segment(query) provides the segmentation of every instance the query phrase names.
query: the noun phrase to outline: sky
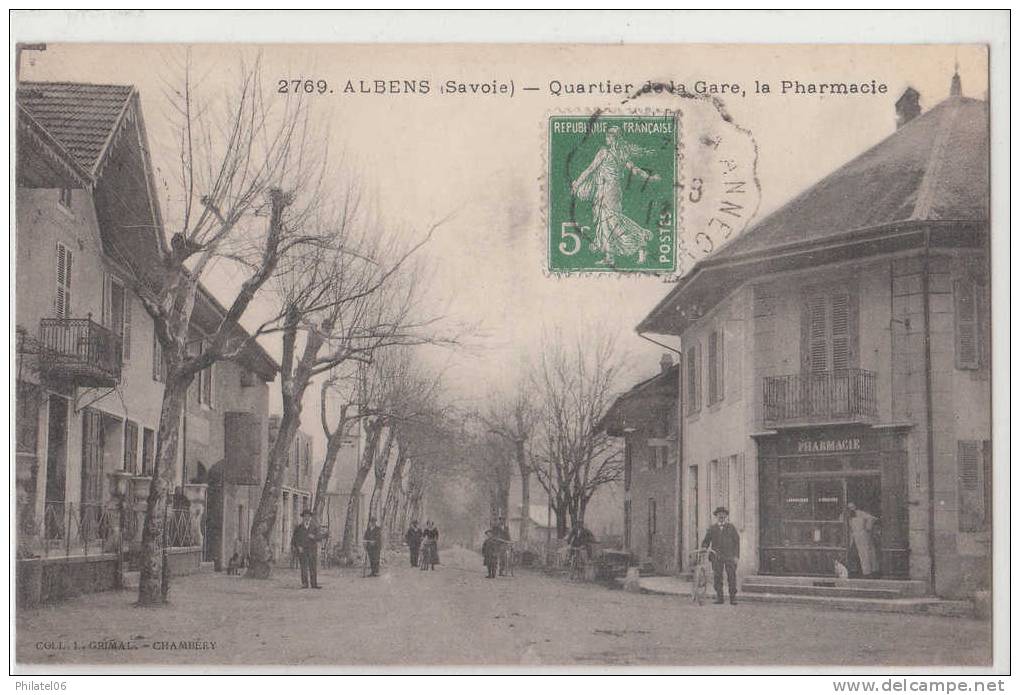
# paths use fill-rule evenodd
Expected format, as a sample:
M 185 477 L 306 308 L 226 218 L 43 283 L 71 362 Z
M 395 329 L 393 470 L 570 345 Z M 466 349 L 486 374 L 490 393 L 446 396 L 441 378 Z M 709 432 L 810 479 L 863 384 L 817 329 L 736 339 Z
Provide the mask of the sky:
M 682 101 L 668 95 L 622 104 L 622 95 L 550 93 L 555 85 L 656 82 L 737 84 L 743 93 L 720 96 L 733 121 L 752 136 L 758 159 L 741 163 L 754 169 L 760 185 L 759 218 L 895 131 L 894 103 L 908 85 L 920 92 L 924 110 L 945 98 L 957 64 L 966 97 L 987 98 L 987 57 L 983 48 L 971 46 L 598 45 L 276 45 L 260 46 L 267 100 L 295 98 L 278 92 L 280 79 L 325 80 L 331 92 L 307 97 L 314 117 L 330 132 L 330 155 L 366 189 L 383 217 L 415 238 L 437 221 L 444 220 L 421 254 L 430 272 L 426 305 L 453 321 L 478 326 L 469 350 L 429 350 L 427 359 L 446 369 L 449 396 L 466 406 L 480 404 L 489 391 L 511 382 L 547 336 L 562 332 L 566 339 L 606 331 L 616 333 L 634 382 L 655 372 L 663 349 L 638 337 L 633 329 L 671 287 L 660 277 L 612 275 L 553 277 L 545 269 L 545 122 L 550 115 L 590 114 L 594 108 L 675 108 Z M 158 178 L 172 165 L 176 152 L 164 89 L 179 80 L 184 46 L 160 44 L 50 44 L 45 51 L 24 54 L 21 78 L 135 85 L 139 92 Z M 191 59 L 205 90 L 225 92 L 238 72 L 239 58 L 255 55 L 256 47 L 191 46 Z M 886 93 L 854 97 L 777 94 L 783 82 L 853 82 L 886 84 Z M 375 80 L 430 81 L 430 94 L 359 94 L 362 79 L 372 91 Z M 439 94 L 447 80 L 477 85 L 514 83 L 514 95 Z M 227 301 L 231 282 L 208 277 L 206 285 Z M 318 389 L 310 389 L 305 412 L 317 413 Z M 304 425 L 323 451 L 317 422 Z M 769 95 L 754 94 L 755 81 L 773 86 Z M 279 347 L 268 340 L 265 348 L 278 357 Z M 356 93 L 343 93 L 349 80 Z

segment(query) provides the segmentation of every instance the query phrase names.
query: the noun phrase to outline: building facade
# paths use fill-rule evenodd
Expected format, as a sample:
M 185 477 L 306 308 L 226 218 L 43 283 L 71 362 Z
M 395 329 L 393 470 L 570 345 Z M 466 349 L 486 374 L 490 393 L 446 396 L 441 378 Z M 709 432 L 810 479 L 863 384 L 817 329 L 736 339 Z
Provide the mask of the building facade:
M 921 115 L 912 89 L 898 103 L 898 130 L 888 138 L 830 175 L 694 268 L 639 326 L 638 331 L 679 336 L 683 352 L 680 479 L 681 539 L 685 552 L 695 547 L 717 505 L 727 505 L 742 538 L 741 572 L 780 575 L 834 575 L 834 561 L 861 570 L 849 526 L 848 503 L 875 518 L 876 576 L 926 581 L 932 594 L 956 598 L 990 586 L 991 453 L 988 174 L 988 115 L 986 102 L 963 97 L 955 76 L 950 97 Z
M 294 527 L 301 522 L 301 512 L 312 507 L 316 481 L 312 476 L 312 441 L 310 436 L 299 429 L 287 453 L 286 467 L 278 505 L 278 511 L 272 544 L 274 555 L 278 561 L 283 561 L 291 555 L 291 547 L 290 540 Z M 269 419 L 269 448 L 273 447 L 279 432 L 280 415 L 272 415 Z
M 602 426 L 609 435 L 624 438 L 624 464 L 622 546 L 637 561 L 659 573 L 671 573 L 677 570 L 679 553 L 677 512 L 680 507 L 677 497 L 678 468 L 681 464 L 677 422 L 679 402 L 678 386 L 679 365 L 674 365 L 671 355 L 662 356 L 660 373 L 637 384 L 617 399 L 603 419 Z
M 162 221 L 152 191 L 151 167 L 138 95 L 132 87 L 67 83 L 20 83 L 17 91 L 16 275 L 17 373 L 16 441 L 19 558 L 115 553 L 137 545 L 158 444 L 157 435 L 163 391 L 163 365 L 152 322 L 133 287 L 139 268 L 151 268 L 158 260 Z M 258 348 L 233 363 L 220 363 L 203 372 L 192 389 L 174 478 L 177 482 L 167 542 L 192 554 L 196 563 L 208 550 L 206 496 L 210 467 L 224 459 L 224 417 L 229 410 L 260 411 L 264 429 L 266 382 L 275 377 L 276 363 Z M 193 326 L 196 342 L 217 325 L 224 311 L 204 289 L 196 303 Z M 244 397 L 231 393 L 238 369 L 250 373 L 262 388 Z

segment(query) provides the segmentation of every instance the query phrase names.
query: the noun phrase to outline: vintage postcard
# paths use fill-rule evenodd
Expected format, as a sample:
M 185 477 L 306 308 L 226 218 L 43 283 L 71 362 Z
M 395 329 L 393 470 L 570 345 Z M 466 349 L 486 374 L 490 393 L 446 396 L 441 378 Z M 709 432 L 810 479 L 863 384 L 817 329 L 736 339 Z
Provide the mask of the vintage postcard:
M 13 290 L 12 667 L 18 673 L 416 670 L 677 669 L 945 670 L 990 675 L 1009 589 L 993 571 L 1008 538 L 1006 430 L 993 426 L 993 385 L 1008 378 L 1008 357 L 995 344 L 1004 280 L 992 264 L 1008 238 L 1008 218 L 993 216 L 994 61 L 1004 59 L 983 42 L 774 43 L 411 41 L 137 41 L 127 30 L 103 42 L 36 33 L 12 46 L 11 171 Z

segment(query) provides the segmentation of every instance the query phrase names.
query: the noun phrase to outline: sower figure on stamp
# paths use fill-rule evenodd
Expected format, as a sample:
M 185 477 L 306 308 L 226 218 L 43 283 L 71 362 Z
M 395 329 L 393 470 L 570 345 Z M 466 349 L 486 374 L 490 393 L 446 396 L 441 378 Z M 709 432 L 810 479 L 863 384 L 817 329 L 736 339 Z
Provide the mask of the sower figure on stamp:
M 370 517 L 366 531 L 364 535 L 364 540 L 367 554 L 370 562 L 371 570 L 370 576 L 375 577 L 379 576 L 382 530 L 374 517 Z
M 627 142 L 620 136 L 619 127 L 613 126 L 606 131 L 605 146 L 599 149 L 590 164 L 571 184 L 571 192 L 581 200 L 590 201 L 594 219 L 595 237 L 589 248 L 604 255 L 600 263 L 611 267 L 617 255 L 628 256 L 638 255 L 638 263 L 644 263 L 646 251 L 644 247 L 653 234 L 626 215 L 623 210 L 623 188 L 626 181 L 633 177 L 649 182 L 659 181 L 660 177 L 636 165 L 632 160 L 636 157 L 652 153 Z
M 723 572 L 725 571 L 731 604 L 736 604 L 737 587 L 736 582 L 736 571 L 740 548 L 740 541 L 739 534 L 734 526 L 728 522 L 728 509 L 722 506 L 715 508 L 716 523 L 709 528 L 702 543 L 702 547 L 711 549 L 716 553 L 712 558 L 715 591 L 717 596 L 715 604 L 724 604 L 723 591 Z
M 411 567 L 416 567 L 418 564 L 419 553 L 422 540 L 422 531 L 418 524 L 417 520 L 413 520 L 405 534 L 405 541 L 409 547 L 410 561 Z
M 294 529 L 291 545 L 297 552 L 300 565 L 302 588 L 310 588 L 318 589 L 322 588 L 317 581 L 317 566 L 319 542 L 327 536 L 321 534 L 318 527 L 313 525 L 313 512 L 307 509 L 302 512 L 302 523 Z

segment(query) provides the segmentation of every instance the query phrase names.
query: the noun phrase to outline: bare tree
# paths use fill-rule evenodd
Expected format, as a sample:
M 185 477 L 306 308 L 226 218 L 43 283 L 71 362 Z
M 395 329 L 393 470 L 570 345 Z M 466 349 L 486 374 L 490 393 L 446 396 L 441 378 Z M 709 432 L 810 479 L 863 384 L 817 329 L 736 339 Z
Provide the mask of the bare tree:
M 280 380 L 282 411 L 279 433 L 269 454 L 265 484 L 252 522 L 250 559 L 247 576 L 266 579 L 272 571 L 271 539 L 276 519 L 287 455 L 301 422 L 304 393 L 315 378 L 322 377 L 345 364 L 371 362 L 376 351 L 389 346 L 418 344 L 434 339 L 426 333 L 435 320 L 415 318 L 420 276 L 409 263 L 410 256 L 428 240 L 435 226 L 419 241 L 402 252 L 396 236 L 386 235 L 359 214 L 357 189 L 349 186 L 338 211 L 316 236 L 320 243 L 306 245 L 302 253 L 291 256 L 277 278 L 281 304 L 283 348 Z
M 578 338 L 573 346 L 567 347 L 560 342 L 544 346 L 540 360 L 533 376 L 534 386 L 539 404 L 539 436 L 535 447 L 533 468 L 540 484 L 548 494 L 557 517 L 557 533 L 560 538 L 566 536 L 568 521 L 571 529 L 583 524 L 587 504 L 600 486 L 619 480 L 623 469 L 622 457 L 598 425 L 610 406 L 621 364 L 613 336 L 591 339 Z
M 517 384 L 512 392 L 504 394 L 493 392 L 488 399 L 488 408 L 479 416 L 490 432 L 502 438 L 512 449 L 512 454 L 521 483 L 522 524 L 518 536 L 522 542 L 528 541 L 530 500 L 530 486 L 532 470 L 527 452 L 537 421 L 537 411 L 531 399 L 530 390 L 526 381 L 523 380 Z
M 187 390 L 196 375 L 218 361 L 235 358 L 254 348 L 256 338 L 272 330 L 272 320 L 248 335 L 239 326 L 253 300 L 277 270 L 281 260 L 307 240 L 301 231 L 305 214 L 316 206 L 323 160 L 313 154 L 306 112 L 300 100 L 268 103 L 258 60 L 242 67 L 235 90 L 212 97 L 199 97 L 189 64 L 184 67 L 182 84 L 167 92 L 174 113 L 179 149 L 178 169 L 171 202 L 174 220 L 157 220 L 158 263 L 123 250 L 112 250 L 130 271 L 132 284 L 151 318 L 162 355 L 164 387 L 152 480 L 147 500 L 140 559 L 139 604 L 165 602 L 169 586 L 162 550 L 168 494 L 172 488 Z M 204 293 L 200 280 L 213 269 L 233 272 L 241 278 L 232 300 L 224 307 L 217 327 L 196 344 L 190 321 L 197 300 Z M 201 299 L 217 305 L 210 294 Z

